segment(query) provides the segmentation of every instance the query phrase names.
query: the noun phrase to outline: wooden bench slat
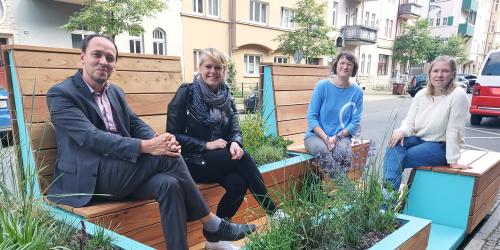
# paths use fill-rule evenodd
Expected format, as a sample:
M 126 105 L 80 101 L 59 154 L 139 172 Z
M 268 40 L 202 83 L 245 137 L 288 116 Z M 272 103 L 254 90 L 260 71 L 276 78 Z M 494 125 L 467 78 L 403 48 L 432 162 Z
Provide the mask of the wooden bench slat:
M 293 141 L 293 142 L 290 146 L 300 145 L 304 143 L 304 137 L 305 133 L 297 133 L 299 134 L 295 134 L 283 136 L 283 138 L 289 140 Z
M 34 150 L 39 150 L 56 148 L 56 143 L 55 138 L 54 131 L 50 122 L 44 123 L 35 123 L 27 126 L 31 126 L 30 132 L 32 146 Z M 139 116 L 144 122 L 150 126 L 156 132 L 160 134 L 165 132 L 166 126 L 166 115 L 153 115 L 151 116 Z
M 470 165 L 473 169 L 463 170 L 462 169 L 461 174 L 466 175 L 477 176 L 481 176 L 482 174 L 487 172 L 487 171 L 495 166 L 500 163 L 500 153 L 494 152 L 488 152 L 488 153 L 482 156 L 482 157 L 475 161 Z
M 278 135 L 283 136 L 300 133 L 304 132 L 306 127 L 307 127 L 307 120 L 305 119 L 296 119 L 298 120 L 294 120 L 282 121 L 278 122 Z
M 153 74 L 150 72 L 115 71 L 110 80 L 110 81 L 117 84 L 128 94 L 159 93 L 174 93 L 181 84 L 182 82 L 182 76 L 180 72 L 158 72 Z M 17 68 L 21 91 L 25 95 L 46 95 L 49 88 L 69 77 L 74 75 L 77 70 L 69 69 L 57 69 L 49 68 L 47 69 Z
M 470 216 L 469 217 L 467 227 L 467 233 L 471 233 L 481 221 L 490 211 L 494 204 L 495 204 L 498 193 L 498 189 L 494 194 L 492 194 L 484 204 L 476 211 L 474 215 Z
M 276 91 L 275 93 L 276 107 L 278 107 L 288 105 L 297 105 L 304 104 L 308 105 L 309 104 L 312 93 L 313 92 L 309 91 L 305 90 L 306 91 Z
M 313 90 L 315 86 L 319 80 L 325 79 L 324 76 L 309 75 L 301 76 L 279 75 L 275 75 L 273 78 L 274 91 L 287 90 L 309 90 L 309 91 Z
M 162 229 L 161 223 L 158 223 L 160 222 L 141 228 L 125 233 L 123 235 L 132 239 L 143 243 L 147 245 L 152 246 L 160 244 L 165 242 Z
M 277 106 L 276 111 L 277 121 L 293 120 L 298 119 L 305 119 L 307 115 L 308 104 L 298 104 L 300 105 L 288 106 Z M 303 128 L 304 130 L 307 128 Z
M 320 76 L 322 77 L 330 75 L 330 71 L 328 67 L 301 67 L 300 71 L 296 69 L 298 68 L 284 66 L 273 66 L 272 69 L 272 73 L 275 77 L 277 75 L 298 76 Z
M 13 53 L 16 64 L 16 67 L 45 68 L 81 69 L 80 53 L 77 49 L 72 53 L 44 52 L 38 51 L 14 50 Z M 124 53 L 119 55 L 119 59 L 115 69 L 120 70 L 136 71 L 157 72 L 181 72 L 181 67 L 178 58 L 174 57 L 152 57 L 148 56 L 140 57 L 132 57 Z
M 148 115 L 165 115 L 167 110 L 167 106 L 173 97 L 174 93 L 166 94 L 158 93 L 160 94 L 130 94 L 126 95 L 126 100 L 133 111 L 139 116 Z M 24 96 L 23 99 L 24 107 L 24 111 L 27 116 L 26 120 L 33 123 L 50 121 L 50 113 L 49 113 L 46 101 L 46 96 Z
M 471 204 L 470 213 L 468 214 L 472 215 L 478 211 L 480 207 L 486 203 L 488 198 L 496 192 L 498 191 L 500 182 L 500 178 L 498 176 L 494 181 L 489 184 L 482 192 L 473 197 Z

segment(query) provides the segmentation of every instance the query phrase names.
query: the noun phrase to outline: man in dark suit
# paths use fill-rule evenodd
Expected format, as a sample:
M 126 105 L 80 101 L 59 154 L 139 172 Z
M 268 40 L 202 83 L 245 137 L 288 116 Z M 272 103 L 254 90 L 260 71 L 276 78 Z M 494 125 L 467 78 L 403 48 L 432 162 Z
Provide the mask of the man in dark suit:
M 163 233 L 169 249 L 187 249 L 187 221 L 202 220 L 204 237 L 211 241 L 226 240 L 238 240 L 255 230 L 255 225 L 247 224 L 234 224 L 219 218 L 210 212 L 197 187 L 190 175 L 180 153 L 181 149 L 174 136 L 168 133 L 156 135 L 154 131 L 133 113 L 126 102 L 123 90 L 115 84 L 108 81 L 115 68 L 118 57 L 117 47 L 110 38 L 102 35 L 90 35 L 83 41 L 81 56 L 82 69 L 77 71 L 75 75 L 52 87 L 47 93 L 47 102 L 56 136 L 58 152 L 55 171 L 55 181 L 51 187 L 49 199 L 55 202 L 81 208 L 94 199 L 115 200 L 127 197 L 139 199 L 156 199 L 159 203 Z

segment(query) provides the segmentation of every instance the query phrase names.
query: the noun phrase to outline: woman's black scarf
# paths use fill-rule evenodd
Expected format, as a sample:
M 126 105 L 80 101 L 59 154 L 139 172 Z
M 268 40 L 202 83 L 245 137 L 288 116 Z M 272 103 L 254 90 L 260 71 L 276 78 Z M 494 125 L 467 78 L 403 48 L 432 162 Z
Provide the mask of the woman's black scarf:
M 225 126 L 227 124 L 232 113 L 230 102 L 231 96 L 229 89 L 225 83 L 221 82 L 217 88 L 217 92 L 213 92 L 203 80 L 198 75 L 193 81 L 190 87 L 191 100 L 190 109 L 195 111 L 194 116 L 203 124 L 210 127 L 221 125 Z

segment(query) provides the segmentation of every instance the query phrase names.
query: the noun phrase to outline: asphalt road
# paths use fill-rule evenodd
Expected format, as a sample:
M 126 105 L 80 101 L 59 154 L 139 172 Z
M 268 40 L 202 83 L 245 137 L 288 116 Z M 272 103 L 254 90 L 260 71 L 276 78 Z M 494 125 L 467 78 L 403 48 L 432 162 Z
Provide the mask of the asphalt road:
M 393 129 L 399 127 L 402 119 L 404 119 L 412 100 L 411 96 L 388 96 L 376 98 L 372 98 L 368 95 L 366 96 L 361 126 L 361 137 L 364 139 L 370 139 L 374 140 L 378 149 L 386 147 Z M 500 152 L 500 118 L 484 118 L 480 126 L 471 126 L 468 115 L 466 123 L 465 134 L 466 149 L 473 149 Z

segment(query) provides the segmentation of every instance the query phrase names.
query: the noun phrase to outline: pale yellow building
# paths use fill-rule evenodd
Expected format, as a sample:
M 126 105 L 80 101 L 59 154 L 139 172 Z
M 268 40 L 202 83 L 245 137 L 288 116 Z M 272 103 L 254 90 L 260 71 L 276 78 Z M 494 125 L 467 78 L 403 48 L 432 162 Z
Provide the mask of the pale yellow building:
M 490 50 L 500 48 L 500 0 L 493 0 L 493 4 L 492 8 L 490 21 L 488 31 L 486 44 L 487 44 L 485 53 L 483 54 L 487 54 Z
M 282 54 L 278 49 L 278 42 L 274 40 L 278 35 L 291 30 L 294 24 L 289 21 L 294 13 L 291 9 L 295 6 L 296 0 L 275 0 L 271 1 L 245 0 L 193 0 L 191 1 L 183 1 L 181 16 L 183 25 L 183 69 L 185 81 L 191 81 L 197 70 L 197 63 L 199 50 L 208 47 L 218 48 L 229 56 L 235 65 L 237 75 L 235 80 L 236 84 L 246 83 L 250 84 L 259 82 L 259 66 L 261 62 L 293 63 L 293 58 Z

